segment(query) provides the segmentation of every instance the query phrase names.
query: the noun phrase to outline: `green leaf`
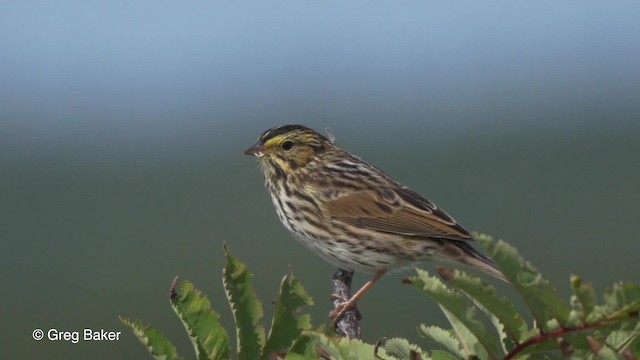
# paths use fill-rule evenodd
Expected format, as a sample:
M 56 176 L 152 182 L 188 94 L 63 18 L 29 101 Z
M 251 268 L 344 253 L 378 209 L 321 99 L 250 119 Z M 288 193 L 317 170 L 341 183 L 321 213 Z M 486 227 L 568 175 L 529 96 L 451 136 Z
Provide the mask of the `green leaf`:
M 158 360 L 180 360 L 182 359 L 177 353 L 175 346 L 164 336 L 156 329 L 144 324 L 138 320 L 134 321 L 125 318 L 119 317 L 120 321 L 131 330 L 138 339 L 149 351 L 154 358 Z
M 461 359 L 461 357 L 457 357 L 447 352 L 436 350 L 431 352 L 431 360 L 457 360 Z
M 583 283 L 581 278 L 578 276 L 572 275 L 570 279 L 571 279 L 571 283 L 575 296 L 580 306 L 580 312 L 582 320 L 585 321 L 593 311 L 596 305 L 596 297 L 594 289 L 590 283 Z
M 386 352 L 387 355 L 401 359 L 414 359 L 418 358 L 425 359 L 429 356 L 416 345 L 411 343 L 405 339 L 401 338 L 392 338 L 384 341 L 384 345 L 382 347 Z
M 261 304 L 257 297 L 251 282 L 252 275 L 244 264 L 230 254 L 230 253 L 225 245 L 225 250 L 226 264 L 223 273 L 223 281 L 226 294 L 228 300 L 235 320 L 237 336 L 238 352 L 237 358 L 241 360 L 254 360 L 260 358 L 261 352 L 265 342 L 265 329 L 257 323 L 263 316 L 263 309 Z
M 637 322 L 635 328 L 632 327 L 630 330 L 621 330 L 613 331 L 608 335 L 605 342 L 619 353 L 624 353 L 625 351 L 629 351 L 634 352 L 640 354 L 640 322 Z M 637 350 L 633 348 L 638 347 Z
M 316 345 L 316 341 L 307 335 L 303 334 L 293 344 L 286 355 L 285 360 L 304 360 L 309 359 L 318 358 L 318 354 Z
M 503 272 L 507 278 L 524 300 L 537 322 L 546 331 L 554 330 L 548 326 L 550 320 L 555 319 L 560 326 L 565 326 L 569 318 L 570 312 L 569 308 L 558 295 L 556 291 L 550 284 L 531 264 L 523 260 L 512 246 L 501 240 L 496 243 L 494 243 L 491 237 L 483 234 L 476 234 L 475 238 L 486 250 L 490 254 L 492 259 Z
M 595 359 L 600 360 L 624 360 L 624 358 L 608 347 L 604 347 L 596 354 Z
M 464 357 L 460 350 L 460 344 L 458 340 L 450 331 L 434 326 L 428 326 L 421 324 L 418 329 L 419 334 L 430 340 L 435 342 L 445 347 L 448 351 L 454 355 L 459 358 Z
M 416 268 L 417 276 L 409 278 L 408 281 L 426 294 L 435 299 L 443 310 L 446 310 L 444 315 L 450 314 L 449 320 L 453 325 L 457 335 L 462 334 L 455 327 L 458 322 L 474 336 L 491 357 L 497 358 L 500 353 L 500 348 L 496 339 L 479 320 L 475 317 L 475 308 L 468 306 L 465 297 L 461 294 L 448 289 L 438 278 L 431 276 L 426 271 Z
M 463 352 L 469 355 L 466 357 L 476 357 L 482 359 L 487 359 L 489 355 L 486 349 L 482 345 L 474 334 L 455 316 L 440 304 L 439 305 L 441 310 L 451 325 L 453 332 L 459 341 Z
M 194 288 L 193 284 L 187 281 L 182 281 L 179 292 L 172 297 L 170 302 L 175 312 L 182 322 L 189 335 L 195 350 L 198 359 L 225 359 L 229 358 L 230 345 L 229 335 L 219 322 L 220 316 L 212 310 L 210 301 L 198 290 Z
M 640 284 L 615 283 L 612 288 L 607 290 L 604 295 L 605 303 L 604 308 L 608 318 L 623 318 L 635 314 L 636 318 L 640 309 Z
M 605 318 L 609 320 L 616 319 L 622 319 L 632 317 L 637 317 L 640 310 L 640 284 L 633 284 L 615 283 L 612 288 L 606 290 L 604 294 L 604 304 L 595 306 L 592 312 L 588 317 L 586 321 L 592 323 L 599 321 Z
M 448 284 L 458 289 L 471 298 L 490 316 L 495 316 L 504 328 L 504 332 L 516 343 L 524 341 L 523 334 L 526 334 L 528 327 L 511 302 L 504 297 L 497 295 L 496 288 L 477 277 L 470 276 L 458 270 L 446 270 L 438 270 L 442 273 L 447 273 L 443 277 Z
M 515 359 L 537 359 L 541 358 L 546 359 L 555 359 L 558 357 L 550 357 L 547 355 L 559 351 L 560 347 L 557 338 L 551 338 L 540 342 L 534 343 L 518 352 L 518 356 L 520 356 Z M 531 358 L 523 357 L 525 356 L 531 356 Z
M 288 274 L 281 281 L 279 296 L 276 300 L 276 309 L 267 341 L 263 351 L 263 358 L 267 358 L 271 353 L 285 351 L 289 348 L 296 339 L 301 335 L 303 330 L 307 330 L 311 329 L 311 322 L 310 315 L 297 315 L 303 305 L 312 305 L 313 301 L 306 292 L 295 276 Z
M 323 334 L 315 332 L 306 332 L 303 336 L 296 341 L 284 359 L 289 360 L 316 359 L 347 360 L 369 360 L 390 359 L 383 347 L 378 348 L 377 359 L 375 353 L 375 346 L 370 344 L 365 343 L 360 340 L 340 337 L 328 337 Z
M 605 344 L 602 343 L 595 338 L 588 335 L 588 339 L 591 350 L 595 355 L 595 359 L 602 360 L 619 360 L 617 359 L 623 360 L 622 356 L 619 356 L 618 354 Z

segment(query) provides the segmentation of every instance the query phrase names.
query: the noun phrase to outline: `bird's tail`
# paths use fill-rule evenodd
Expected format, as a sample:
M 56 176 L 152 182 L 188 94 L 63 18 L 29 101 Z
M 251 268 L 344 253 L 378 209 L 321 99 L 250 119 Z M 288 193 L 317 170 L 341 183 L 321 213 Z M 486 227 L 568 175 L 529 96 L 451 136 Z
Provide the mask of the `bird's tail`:
M 453 260 L 468 265 L 505 282 L 509 282 L 501 271 L 496 266 L 491 259 L 480 253 L 471 246 L 468 241 L 454 241 L 446 245 L 440 254 L 449 260 Z

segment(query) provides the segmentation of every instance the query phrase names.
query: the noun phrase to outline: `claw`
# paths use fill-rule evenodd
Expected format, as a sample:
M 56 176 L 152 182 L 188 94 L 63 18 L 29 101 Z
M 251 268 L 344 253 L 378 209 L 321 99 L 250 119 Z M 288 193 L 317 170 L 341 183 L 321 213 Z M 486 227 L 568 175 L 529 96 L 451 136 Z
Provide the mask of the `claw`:
M 341 300 L 341 303 L 337 305 L 335 309 L 330 313 L 330 317 L 333 321 L 334 325 L 341 319 L 348 310 L 353 309 L 355 312 L 356 319 L 360 321 L 361 316 L 356 306 L 359 299 L 361 297 L 376 283 L 380 280 L 385 273 L 387 271 L 385 270 L 376 273 L 371 280 L 370 280 L 348 300 L 344 299 L 344 297 L 334 294 L 332 294 L 332 300 Z
M 356 320 L 361 320 L 362 318 L 361 314 L 357 307 L 357 301 L 351 301 L 356 299 L 350 299 L 352 300 L 344 301 L 341 303 L 331 312 L 329 316 L 333 321 L 335 325 L 345 314 L 348 310 L 353 310 L 355 314 Z M 339 297 L 342 298 L 344 297 Z
M 331 300 L 333 301 L 337 300 L 341 302 L 342 303 L 348 302 L 349 299 L 341 295 L 336 294 L 332 294 L 331 296 Z

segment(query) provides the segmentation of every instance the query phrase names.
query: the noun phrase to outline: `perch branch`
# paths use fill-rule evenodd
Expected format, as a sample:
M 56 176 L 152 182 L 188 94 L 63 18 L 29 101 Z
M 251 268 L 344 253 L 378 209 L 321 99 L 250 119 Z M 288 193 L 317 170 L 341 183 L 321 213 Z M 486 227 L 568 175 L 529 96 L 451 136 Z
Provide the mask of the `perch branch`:
M 332 280 L 334 288 L 332 299 L 334 307 L 337 309 L 341 303 L 351 298 L 351 287 L 353 272 L 341 269 L 337 269 L 339 270 L 333 275 Z M 345 337 L 359 339 L 361 336 L 361 331 L 358 320 L 360 317 L 357 307 L 346 311 L 342 317 L 335 323 L 335 330 L 338 335 Z

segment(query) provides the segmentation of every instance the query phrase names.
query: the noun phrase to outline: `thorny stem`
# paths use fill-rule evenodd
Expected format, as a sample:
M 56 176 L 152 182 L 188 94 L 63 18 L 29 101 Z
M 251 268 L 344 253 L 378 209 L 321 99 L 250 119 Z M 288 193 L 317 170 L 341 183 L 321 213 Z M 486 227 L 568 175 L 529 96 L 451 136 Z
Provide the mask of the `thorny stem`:
M 505 356 L 504 360 L 514 359 L 518 354 L 530 346 L 538 344 L 553 338 L 561 337 L 568 334 L 583 331 L 594 329 L 614 322 L 627 320 L 629 318 L 609 318 L 598 322 L 571 328 L 563 328 L 547 333 L 543 333 L 527 341 L 517 345 L 514 349 Z

